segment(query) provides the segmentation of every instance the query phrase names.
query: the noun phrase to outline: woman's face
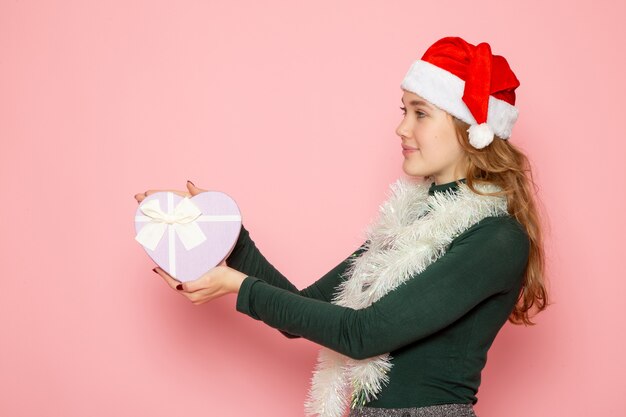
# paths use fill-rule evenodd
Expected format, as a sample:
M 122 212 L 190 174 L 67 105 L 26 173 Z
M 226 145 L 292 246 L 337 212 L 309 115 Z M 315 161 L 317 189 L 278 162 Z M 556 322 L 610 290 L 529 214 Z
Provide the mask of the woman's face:
M 433 105 L 414 93 L 403 90 L 402 100 L 404 115 L 403 119 L 395 131 L 402 141 L 404 159 L 403 169 L 406 174 L 412 176 L 432 176 L 437 184 L 441 184 L 464 178 L 466 165 L 465 153 L 457 139 L 456 133 L 451 115 Z

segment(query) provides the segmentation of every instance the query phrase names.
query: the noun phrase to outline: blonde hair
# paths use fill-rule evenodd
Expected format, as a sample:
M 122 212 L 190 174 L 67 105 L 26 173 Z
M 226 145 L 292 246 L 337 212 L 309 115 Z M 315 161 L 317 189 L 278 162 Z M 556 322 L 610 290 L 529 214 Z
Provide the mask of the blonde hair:
M 533 180 L 530 164 L 526 155 L 509 141 L 495 136 L 493 142 L 481 149 L 474 148 L 469 142 L 467 129 L 470 125 L 452 116 L 458 139 L 467 157 L 466 183 L 471 190 L 479 194 L 483 194 L 474 188 L 474 184 L 487 182 L 495 184 L 501 188 L 502 192 L 486 195 L 506 195 L 508 203 L 509 214 L 521 223 L 528 235 L 530 242 L 529 256 L 524 275 L 523 284 L 515 306 L 508 319 L 513 324 L 535 325 L 530 319 L 531 307 L 535 307 L 535 315 L 547 308 L 549 304 L 548 295 L 544 282 L 545 276 L 545 257 L 541 222 L 535 197 L 536 186 Z

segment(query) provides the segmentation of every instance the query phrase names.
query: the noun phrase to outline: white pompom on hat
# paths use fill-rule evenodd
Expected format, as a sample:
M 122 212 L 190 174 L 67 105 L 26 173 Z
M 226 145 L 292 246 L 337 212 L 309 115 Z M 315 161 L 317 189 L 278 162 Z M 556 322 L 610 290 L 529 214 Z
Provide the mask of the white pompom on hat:
M 401 83 L 402 88 L 418 95 L 441 109 L 471 125 L 468 130 L 470 144 L 477 149 L 481 149 L 489 145 L 494 140 L 494 134 L 503 139 L 508 139 L 519 113 L 515 105 L 515 90 L 520 84 L 504 57 L 497 55 L 492 55 L 490 45 L 484 42 L 475 46 L 458 37 L 445 37 L 434 43 L 424 54 L 421 59 L 414 61 Z

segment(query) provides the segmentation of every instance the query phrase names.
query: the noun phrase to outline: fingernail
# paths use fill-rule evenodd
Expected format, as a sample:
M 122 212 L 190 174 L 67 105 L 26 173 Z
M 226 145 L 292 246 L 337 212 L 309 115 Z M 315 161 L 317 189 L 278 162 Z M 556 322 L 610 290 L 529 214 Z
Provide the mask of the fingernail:
M 182 290 L 183 288 L 182 284 L 178 284 L 176 287 L 177 290 Z
M 195 187 L 195 184 L 189 180 L 186 181 L 188 182 L 193 186 Z

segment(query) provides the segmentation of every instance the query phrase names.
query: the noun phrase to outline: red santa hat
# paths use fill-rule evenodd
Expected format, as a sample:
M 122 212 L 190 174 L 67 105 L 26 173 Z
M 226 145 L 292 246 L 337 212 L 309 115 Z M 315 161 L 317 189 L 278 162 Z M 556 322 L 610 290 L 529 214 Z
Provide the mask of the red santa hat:
M 414 61 L 401 83 L 402 88 L 418 95 L 431 103 L 471 125 L 468 130 L 470 144 L 480 150 L 491 143 L 495 134 L 502 139 L 507 139 L 518 116 L 518 110 L 515 106 L 515 90 L 520 84 L 504 57 L 497 55 L 492 55 L 490 45 L 484 42 L 475 46 L 458 37 L 445 37 L 434 43 L 424 54 L 420 60 Z

